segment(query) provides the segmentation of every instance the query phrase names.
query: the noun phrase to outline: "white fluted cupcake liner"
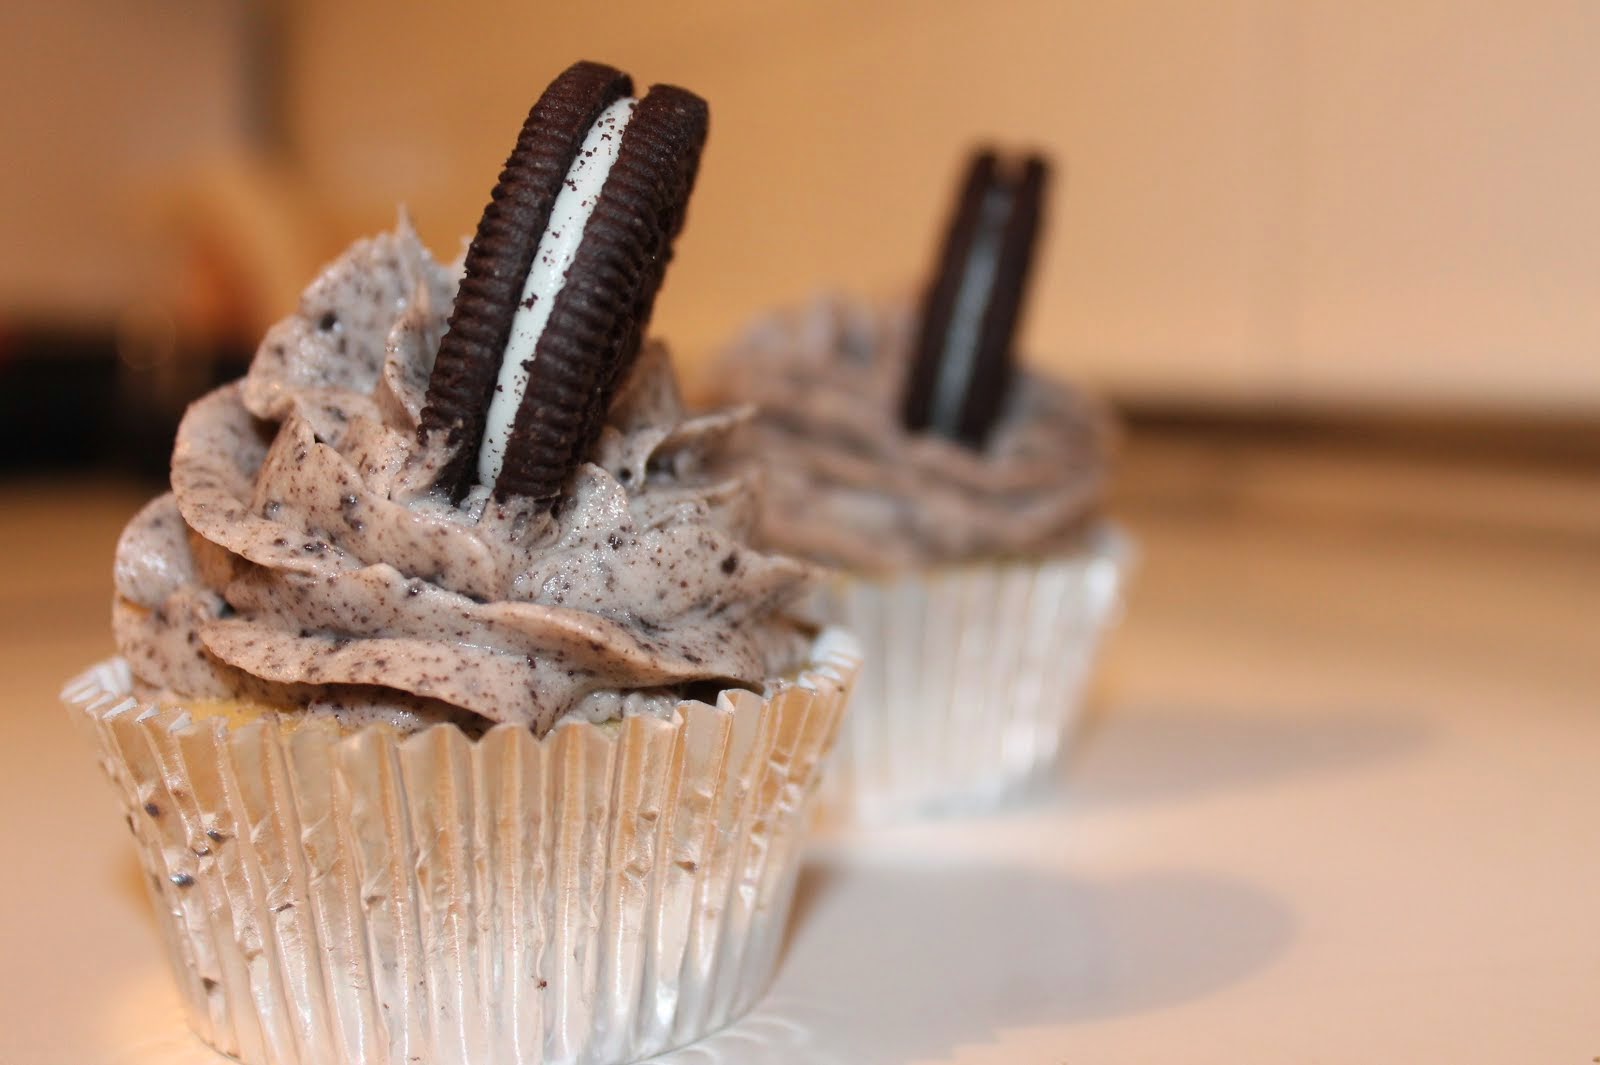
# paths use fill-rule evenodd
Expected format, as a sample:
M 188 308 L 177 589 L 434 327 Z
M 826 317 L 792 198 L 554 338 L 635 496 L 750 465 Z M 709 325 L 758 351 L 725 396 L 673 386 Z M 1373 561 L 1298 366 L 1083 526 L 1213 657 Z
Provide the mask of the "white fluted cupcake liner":
M 742 691 L 724 692 L 716 706 L 686 701 L 671 721 L 637 716 L 612 725 L 564 724 L 540 740 L 523 728 L 497 726 L 477 740 L 443 724 L 409 736 L 378 726 L 345 736 L 327 720 L 286 724 L 274 715 L 243 725 L 142 706 L 131 697 L 127 664 L 112 659 L 70 683 L 62 695 L 88 729 L 125 804 L 191 1024 L 204 1041 L 250 1065 L 614 1065 L 690 1042 L 746 1011 L 765 990 L 775 967 L 799 866 L 800 846 L 822 761 L 834 741 L 860 656 L 851 637 L 832 629 L 818 638 L 811 666 L 769 698 Z
M 989 806 L 1018 794 L 1055 765 L 1076 724 L 1101 637 L 1118 614 L 1133 547 L 1124 532 L 1109 524 L 1098 527 L 1082 551 L 1059 557 L 953 566 L 884 579 L 841 577 L 825 596 L 824 612 L 859 637 L 865 662 L 824 795 L 832 819 L 869 822 Z

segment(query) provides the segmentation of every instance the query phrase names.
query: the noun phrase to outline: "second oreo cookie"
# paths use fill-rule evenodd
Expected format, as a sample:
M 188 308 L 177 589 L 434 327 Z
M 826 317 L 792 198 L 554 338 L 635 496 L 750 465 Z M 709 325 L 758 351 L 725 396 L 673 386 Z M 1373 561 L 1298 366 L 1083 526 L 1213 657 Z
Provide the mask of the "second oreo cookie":
M 1049 171 L 1044 158 L 1032 154 L 1010 164 L 986 150 L 971 159 L 942 247 L 937 271 L 925 295 L 903 399 L 902 421 L 909 430 L 932 432 L 981 449 L 1003 407 L 1013 374 L 1015 333 L 1035 251 Z
M 465 274 L 434 368 L 419 428 L 421 445 L 445 450 L 438 486 L 456 500 L 478 483 L 502 499 L 517 496 L 552 506 L 599 433 L 610 398 L 637 353 L 676 236 L 681 228 L 709 124 L 706 102 L 686 90 L 660 84 L 636 100 L 627 74 L 601 64 L 580 61 L 557 78 L 530 111 L 466 255 Z

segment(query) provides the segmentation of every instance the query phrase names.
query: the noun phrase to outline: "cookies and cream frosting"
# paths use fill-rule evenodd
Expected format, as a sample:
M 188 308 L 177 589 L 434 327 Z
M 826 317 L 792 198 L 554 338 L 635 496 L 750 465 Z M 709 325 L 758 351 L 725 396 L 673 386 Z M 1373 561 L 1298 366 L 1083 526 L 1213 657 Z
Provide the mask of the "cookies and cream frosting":
M 686 416 L 665 351 L 648 344 L 610 407 L 607 425 L 556 512 L 479 492 L 455 506 L 416 475 L 418 418 L 456 283 L 403 223 L 395 232 L 356 244 L 307 288 L 298 311 L 268 332 L 246 378 L 200 399 L 183 419 L 172 459 L 172 491 L 149 504 L 127 528 L 117 550 L 114 632 L 144 695 L 247 700 L 338 715 L 350 725 L 383 719 L 406 727 L 440 719 L 518 723 L 542 732 L 565 717 L 604 721 L 631 712 L 665 713 L 697 685 L 757 687 L 801 664 L 811 633 L 790 611 L 809 583 L 807 565 L 748 546 L 759 507 L 752 471 L 728 446 L 749 411 Z
M 1085 394 L 1049 378 L 1019 370 L 999 420 L 981 452 L 934 434 L 908 432 L 899 419 L 913 325 L 911 310 L 823 296 L 804 308 L 772 315 L 751 326 L 719 364 L 718 396 L 759 407 L 752 443 L 769 469 L 761 534 L 769 546 L 823 563 L 856 571 L 881 572 L 982 558 L 1038 555 L 1068 548 L 1082 535 L 1103 496 L 1112 426 L 1106 412 Z

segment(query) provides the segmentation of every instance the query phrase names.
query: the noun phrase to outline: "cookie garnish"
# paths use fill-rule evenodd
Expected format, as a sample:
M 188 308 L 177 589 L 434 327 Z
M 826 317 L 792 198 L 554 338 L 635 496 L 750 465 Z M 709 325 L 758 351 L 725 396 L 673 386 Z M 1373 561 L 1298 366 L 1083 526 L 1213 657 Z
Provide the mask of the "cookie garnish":
M 658 85 L 636 101 L 627 75 L 598 63 L 577 63 L 561 75 L 532 108 L 467 253 L 465 274 L 434 369 L 418 433 L 422 446 L 447 449 L 438 486 L 457 500 L 475 485 L 492 488 L 496 498 L 522 497 L 553 506 L 600 431 L 609 401 L 638 350 L 692 187 L 709 120 L 705 101 L 683 89 Z
M 925 294 L 903 398 L 902 421 L 909 431 L 934 433 L 981 450 L 1003 408 L 1014 371 L 1016 328 L 1035 250 L 1049 168 L 1043 158 L 1033 154 L 1009 165 L 987 150 L 972 158 L 947 230 L 936 274 Z

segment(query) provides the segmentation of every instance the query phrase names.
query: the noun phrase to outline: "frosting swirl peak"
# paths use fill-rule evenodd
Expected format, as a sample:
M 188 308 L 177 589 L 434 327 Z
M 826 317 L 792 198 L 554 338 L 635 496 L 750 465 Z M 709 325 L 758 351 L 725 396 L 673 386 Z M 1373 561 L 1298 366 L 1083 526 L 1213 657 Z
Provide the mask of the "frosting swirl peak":
M 750 412 L 734 410 L 687 417 L 664 348 L 648 345 L 610 408 L 608 423 L 557 512 L 476 491 L 459 505 L 419 487 L 431 483 L 416 443 L 418 417 L 456 282 L 403 223 L 395 232 L 357 243 L 306 290 L 298 311 L 269 331 L 245 379 L 200 399 L 184 417 L 172 458 L 172 492 L 149 504 L 125 530 L 117 555 L 114 619 L 118 643 L 146 691 L 195 698 L 239 698 L 339 715 L 352 724 L 378 719 L 408 726 L 439 719 L 507 721 L 545 731 L 565 715 L 600 721 L 628 712 L 668 712 L 693 684 L 759 687 L 801 662 L 810 633 L 790 612 L 811 576 L 806 565 L 747 546 L 758 509 L 753 472 L 727 446 Z

